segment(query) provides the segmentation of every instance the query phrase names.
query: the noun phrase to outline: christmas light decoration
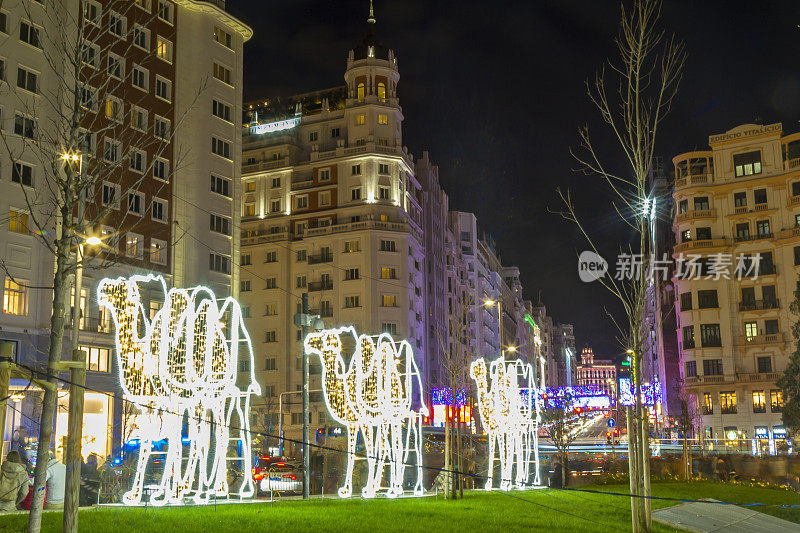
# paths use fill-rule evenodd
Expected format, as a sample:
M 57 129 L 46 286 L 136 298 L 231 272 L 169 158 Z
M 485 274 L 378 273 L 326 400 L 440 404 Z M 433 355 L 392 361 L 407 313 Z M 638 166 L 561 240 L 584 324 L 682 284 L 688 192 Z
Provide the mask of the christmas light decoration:
M 663 400 L 659 380 L 652 382 L 645 382 L 641 384 L 642 404 L 649 406 L 654 406 L 662 404 Z M 635 386 L 630 378 L 619 378 L 619 389 L 620 393 L 619 398 L 620 404 L 628 406 L 634 405 L 636 396 L 635 391 Z
M 254 368 L 251 340 L 244 326 L 240 306 L 230 297 L 220 300 L 206 287 L 168 290 L 164 277 L 153 275 L 137 275 L 129 278 L 103 279 L 97 287 L 98 304 L 108 309 L 114 323 L 117 365 L 124 399 L 134 404 L 139 411 L 134 437 L 140 441 L 137 466 L 132 488 L 122 497 L 125 505 L 138 505 L 143 499 L 145 472 L 153 455 L 160 455 L 164 466 L 160 481 L 151 491 L 149 501 L 152 505 L 181 504 L 186 497 L 195 503 L 207 503 L 211 497 L 229 496 L 247 498 L 255 494 L 252 477 L 245 475 L 236 487 L 230 487 L 227 480 L 228 464 L 241 461 L 242 471 L 250 472 L 252 467 L 251 438 L 249 423 L 250 397 L 261 392 L 252 369 L 244 391 L 236 385 L 238 359 L 249 360 L 249 369 Z M 150 321 L 142 294 L 144 290 L 152 295 L 151 301 L 164 302 Z M 153 444 L 164 441 L 164 451 L 154 450 Z
M 416 472 L 415 494 L 422 494 L 422 419 L 429 415 L 422 393 L 422 379 L 410 344 L 405 340 L 396 343 L 390 334 L 384 333 L 377 336 L 358 335 L 353 326 L 310 333 L 304 340 L 306 354 L 319 356 L 322 364 L 322 387 L 326 405 L 333 419 L 347 428 L 348 457 L 345 484 L 337 491 L 342 498 L 352 496 L 352 477 L 356 453 L 356 444 L 360 434 L 365 446 L 365 459 L 368 464 L 368 478 L 362 492 L 364 498 L 373 498 L 384 487 L 389 497 L 401 495 L 405 467 L 413 453 Z M 347 362 L 342 354 L 345 347 L 353 353 Z M 381 486 L 387 467 L 389 471 L 388 486 Z
M 478 406 L 483 426 L 488 435 L 489 453 L 488 479 L 484 489 L 492 491 L 495 455 L 500 463 L 501 477 L 500 490 L 510 490 L 512 483 L 519 488 L 529 484 L 531 455 L 533 451 L 535 470 L 534 484 L 539 484 L 538 428 L 540 420 L 541 398 L 536 388 L 533 367 L 519 359 L 507 362 L 501 358 L 491 362 L 488 369 L 483 358 L 479 358 L 470 364 L 470 375 L 476 383 Z

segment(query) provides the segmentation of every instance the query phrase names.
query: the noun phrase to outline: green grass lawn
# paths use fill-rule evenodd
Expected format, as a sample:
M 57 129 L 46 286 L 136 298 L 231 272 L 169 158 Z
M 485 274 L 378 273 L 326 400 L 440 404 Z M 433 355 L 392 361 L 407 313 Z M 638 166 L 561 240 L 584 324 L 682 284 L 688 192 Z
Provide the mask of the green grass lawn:
M 385 531 L 509 531 L 535 529 L 550 532 L 591 531 L 604 532 L 630 530 L 629 498 L 617 496 L 545 489 L 544 490 L 504 493 L 468 493 L 463 500 L 450 502 L 432 497 L 396 500 L 335 500 L 304 502 L 295 500 L 270 503 L 259 503 L 185 508 L 104 508 L 80 511 L 79 530 L 88 532 L 123 531 L 170 533 L 182 531 L 212 532 L 259 531 L 338 531 L 375 533 Z M 734 502 L 757 502 L 773 504 L 799 504 L 800 495 L 788 491 L 701 482 L 696 484 L 666 483 L 653 485 L 655 496 L 692 498 L 711 498 Z M 25 529 L 27 514 L 0 516 L 0 531 L 21 531 Z M 800 509 L 761 508 L 762 512 L 800 523 Z M 45 514 L 42 531 L 61 531 L 61 512 Z M 627 492 L 627 486 L 587 487 L 606 492 Z M 653 508 L 669 506 L 676 502 L 654 501 Z M 655 523 L 655 531 L 671 531 Z

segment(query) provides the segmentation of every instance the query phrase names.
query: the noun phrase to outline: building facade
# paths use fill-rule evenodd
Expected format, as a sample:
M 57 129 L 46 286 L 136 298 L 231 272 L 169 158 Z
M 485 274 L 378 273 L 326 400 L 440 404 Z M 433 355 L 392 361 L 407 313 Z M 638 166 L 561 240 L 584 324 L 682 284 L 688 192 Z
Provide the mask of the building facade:
M 580 363 L 577 367 L 576 372 L 577 385 L 582 386 L 590 386 L 601 390 L 612 399 L 616 399 L 618 386 L 617 381 L 617 367 L 609 360 L 602 360 L 594 358 L 593 350 L 589 347 L 582 349 L 580 356 Z
M 781 124 L 761 125 L 746 124 L 709 138 L 710 150 L 691 152 L 675 156 L 675 215 L 673 226 L 677 241 L 673 255 L 679 261 L 674 280 L 682 379 L 687 392 L 699 407 L 702 432 L 707 439 L 728 440 L 755 439 L 761 449 L 780 447 L 787 435 L 780 419 L 784 400 L 774 382 L 786 367 L 795 343 L 790 331 L 794 320 L 789 308 L 797 286 L 797 269 L 800 259 L 800 165 L 800 133 L 784 136 Z M 699 256 L 700 268 L 689 268 L 688 254 Z
M 0 343 L 17 363 L 42 369 L 46 364 L 53 296 L 52 289 L 54 257 L 35 234 L 53 235 L 60 231 L 51 216 L 56 205 L 48 175 L 53 153 L 59 154 L 71 142 L 63 136 L 75 109 L 49 96 L 70 90 L 80 103 L 80 148 L 67 155 L 78 159 L 80 173 L 95 180 L 86 197 L 86 216 L 95 222 L 91 236 L 101 237 L 102 246 L 88 249 L 80 298 L 79 343 L 88 356 L 86 406 L 84 455 L 93 452 L 105 458 L 126 437 L 123 410 L 110 316 L 99 309 L 95 297 L 97 283 L 101 278 L 153 272 L 183 286 L 206 285 L 227 296 L 235 271 L 230 259 L 238 247 L 239 234 L 231 231 L 238 218 L 239 204 L 231 200 L 239 185 L 238 145 L 241 98 L 242 47 L 253 31 L 225 12 L 223 1 L 165 0 L 126 1 L 116 0 L 45 2 L 15 0 L 0 9 L 0 69 L 9 81 L 0 92 L 0 117 L 12 154 L 0 156 L 0 207 L 5 221 L 0 229 L 0 256 L 8 270 L 2 272 L 3 307 L 0 316 Z M 23 379 L 14 379 L 5 432 L 6 447 L 37 438 L 40 394 Z M 54 443 L 58 455 L 66 432 L 68 393 L 59 394 Z M 217 203 L 209 189 L 209 170 L 230 182 L 227 200 Z M 142 288 L 144 306 L 151 316 L 160 306 L 161 293 Z M 228 257 L 225 269 L 210 268 L 209 252 Z M 64 358 L 68 358 L 73 332 L 70 324 L 64 338 Z M 228 223 L 213 224 L 214 216 Z M 227 142 L 228 150 L 215 150 Z

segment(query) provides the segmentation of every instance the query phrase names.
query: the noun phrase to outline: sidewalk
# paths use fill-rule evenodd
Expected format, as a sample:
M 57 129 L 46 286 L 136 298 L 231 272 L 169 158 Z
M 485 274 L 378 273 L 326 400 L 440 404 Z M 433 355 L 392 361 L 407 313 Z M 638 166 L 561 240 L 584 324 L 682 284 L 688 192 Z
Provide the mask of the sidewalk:
M 715 503 L 684 503 L 678 505 L 653 511 L 653 520 L 678 529 L 699 533 L 706 533 L 722 531 L 728 532 L 769 533 L 800 532 L 800 525 L 747 508 L 731 505 L 723 505 Z

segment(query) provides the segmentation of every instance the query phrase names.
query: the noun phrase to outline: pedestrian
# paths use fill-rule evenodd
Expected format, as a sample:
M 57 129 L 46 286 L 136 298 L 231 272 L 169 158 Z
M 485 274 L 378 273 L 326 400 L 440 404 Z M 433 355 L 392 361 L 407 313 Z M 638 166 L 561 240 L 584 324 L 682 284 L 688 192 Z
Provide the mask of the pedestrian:
M 6 457 L 5 461 L 0 469 L 0 511 L 16 511 L 20 503 L 24 500 L 28 493 L 28 474 L 19 452 L 15 450 L 11 450 Z
M 98 457 L 96 453 L 91 453 L 84 464 L 82 461 L 79 501 L 80 506 L 91 506 L 98 503 L 98 495 L 101 481 L 98 469 Z
M 66 466 L 62 463 L 58 461 L 51 450 L 49 460 L 47 464 L 45 488 L 47 497 L 44 509 L 63 509 L 64 501 L 66 477 Z M 33 486 L 33 478 L 29 483 Z

